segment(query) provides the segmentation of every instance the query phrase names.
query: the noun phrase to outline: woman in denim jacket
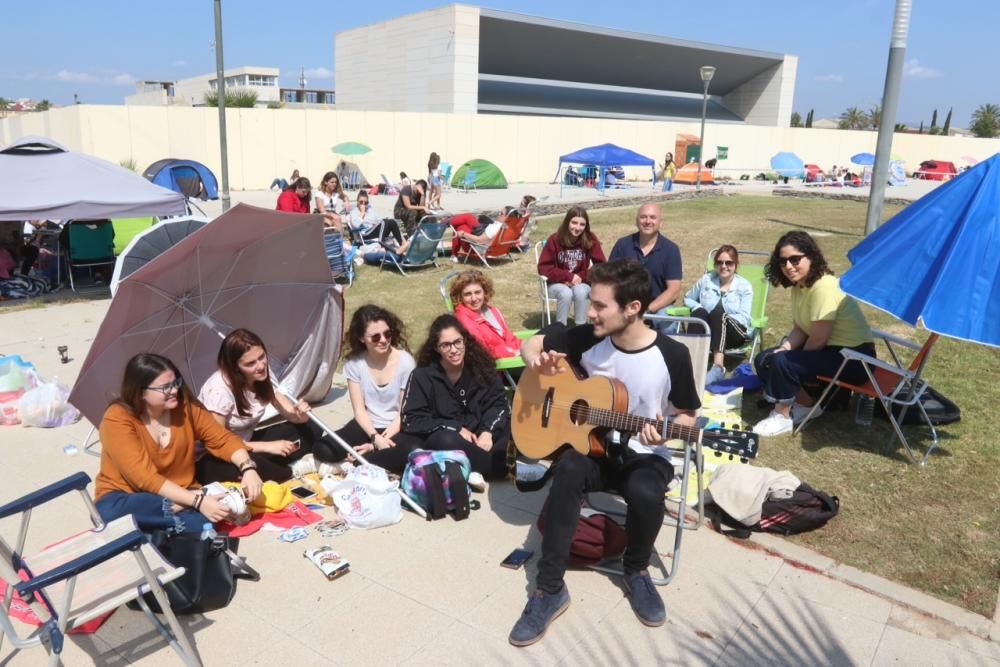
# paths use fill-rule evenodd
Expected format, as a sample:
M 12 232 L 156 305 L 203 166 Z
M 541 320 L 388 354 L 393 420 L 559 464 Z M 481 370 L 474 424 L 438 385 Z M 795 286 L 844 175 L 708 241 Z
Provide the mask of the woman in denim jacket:
M 749 337 L 751 308 L 753 300 L 753 288 L 749 281 L 737 274 L 739 259 L 737 249 L 731 245 L 722 245 L 716 251 L 714 257 L 715 271 L 704 274 L 685 296 L 685 305 L 692 310 L 692 316 L 705 320 L 709 325 L 711 337 L 710 345 L 713 367 L 710 371 L 707 384 L 721 379 L 725 371 L 723 350 L 727 347 L 738 347 L 746 343 Z

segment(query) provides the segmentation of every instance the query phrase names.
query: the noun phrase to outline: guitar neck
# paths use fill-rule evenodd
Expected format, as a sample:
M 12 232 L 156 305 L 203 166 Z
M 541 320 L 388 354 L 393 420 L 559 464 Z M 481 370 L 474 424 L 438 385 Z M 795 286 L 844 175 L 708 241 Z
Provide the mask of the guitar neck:
M 590 407 L 587 419 L 588 423 L 598 427 L 609 428 L 624 432 L 635 433 L 641 432 L 644 426 L 650 425 L 659 433 L 665 433 L 667 439 L 679 439 L 689 442 L 697 442 L 701 439 L 702 429 L 691 426 L 683 426 L 667 420 L 649 418 L 617 412 L 612 410 Z

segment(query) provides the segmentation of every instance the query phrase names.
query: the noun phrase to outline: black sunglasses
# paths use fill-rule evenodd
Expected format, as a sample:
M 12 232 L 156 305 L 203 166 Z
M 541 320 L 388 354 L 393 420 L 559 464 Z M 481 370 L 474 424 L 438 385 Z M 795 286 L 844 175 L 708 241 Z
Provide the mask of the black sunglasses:
M 792 255 L 785 257 L 779 257 L 779 265 L 784 266 L 789 263 L 793 266 L 797 267 L 800 263 L 807 255 L 801 254 L 796 255 Z

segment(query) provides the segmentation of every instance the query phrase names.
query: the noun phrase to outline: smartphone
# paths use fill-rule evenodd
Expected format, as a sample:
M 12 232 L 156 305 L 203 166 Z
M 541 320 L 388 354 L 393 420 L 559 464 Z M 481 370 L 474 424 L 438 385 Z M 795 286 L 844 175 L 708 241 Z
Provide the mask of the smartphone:
M 291 493 L 302 500 L 314 497 L 316 494 L 311 488 L 304 486 L 299 486 L 291 489 Z
M 525 549 L 515 549 L 499 564 L 503 567 L 511 569 L 518 569 L 533 556 L 533 551 Z
M 292 451 L 296 451 L 299 450 L 301 446 L 301 442 L 299 438 L 295 440 L 291 441 L 292 442 L 294 446 L 294 450 Z

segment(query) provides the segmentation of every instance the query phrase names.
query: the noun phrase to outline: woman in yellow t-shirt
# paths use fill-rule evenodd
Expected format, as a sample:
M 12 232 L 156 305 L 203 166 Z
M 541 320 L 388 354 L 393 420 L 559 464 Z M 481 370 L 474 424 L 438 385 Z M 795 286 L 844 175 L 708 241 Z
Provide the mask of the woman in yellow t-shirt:
M 672 153 L 668 152 L 665 155 L 665 159 L 661 173 L 663 178 L 663 183 L 662 192 L 668 192 L 672 190 L 673 179 L 676 173 L 677 169 L 676 163 L 674 162 Z
M 758 376 L 763 380 L 765 397 L 775 404 L 769 416 L 756 424 L 753 430 L 764 437 L 791 432 L 794 424 L 804 418 L 811 408 L 813 400 L 802 387 L 820 375 L 833 376 L 843 361 L 841 348 L 850 348 L 874 357 L 875 351 L 871 330 L 857 303 L 842 291 L 815 240 L 807 232 L 791 231 L 782 236 L 776 244 L 765 272 L 772 285 L 791 288 L 793 323 L 792 329 L 777 347 L 763 350 L 754 361 Z M 863 367 L 852 361 L 841 376 L 848 382 L 862 382 L 865 377 Z

